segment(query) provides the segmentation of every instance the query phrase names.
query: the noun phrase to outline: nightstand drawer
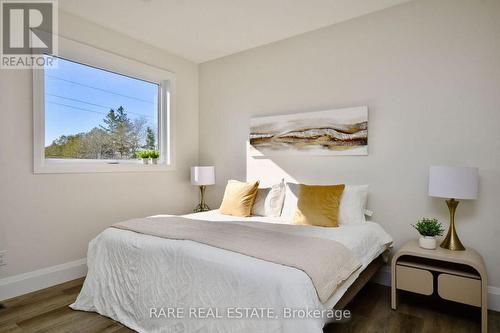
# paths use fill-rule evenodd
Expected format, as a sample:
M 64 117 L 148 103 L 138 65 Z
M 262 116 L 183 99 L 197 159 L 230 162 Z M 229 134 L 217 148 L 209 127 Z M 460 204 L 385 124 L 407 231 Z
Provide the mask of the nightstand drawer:
M 431 295 L 433 292 L 433 278 L 432 273 L 426 270 L 421 269 L 407 266 L 397 265 L 396 268 L 396 285 L 397 289 L 400 289 L 421 294 L 426 295 Z
M 438 292 L 439 296 L 445 299 L 480 307 L 481 305 L 481 281 L 482 280 L 447 274 L 440 274 L 438 277 Z

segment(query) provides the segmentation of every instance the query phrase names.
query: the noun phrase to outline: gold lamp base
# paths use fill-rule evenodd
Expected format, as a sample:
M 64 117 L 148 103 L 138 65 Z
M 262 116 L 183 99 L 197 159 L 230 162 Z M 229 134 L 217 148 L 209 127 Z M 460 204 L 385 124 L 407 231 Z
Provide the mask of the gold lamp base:
M 195 213 L 200 212 L 208 211 L 210 210 L 209 206 L 205 203 L 205 191 L 206 187 L 205 185 L 201 185 L 200 188 L 200 202 L 196 207 L 194 210 Z
M 449 229 L 447 235 L 439 247 L 446 249 L 454 251 L 462 251 L 466 249 L 461 242 L 457 234 L 454 220 L 456 208 L 457 208 L 459 201 L 454 199 L 446 200 L 450 213 L 450 224 Z

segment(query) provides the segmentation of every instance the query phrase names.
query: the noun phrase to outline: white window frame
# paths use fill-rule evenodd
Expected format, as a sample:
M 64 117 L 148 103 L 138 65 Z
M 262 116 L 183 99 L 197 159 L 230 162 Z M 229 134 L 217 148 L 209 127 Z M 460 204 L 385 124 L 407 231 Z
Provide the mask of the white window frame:
M 158 141 L 160 153 L 160 158 L 157 165 L 145 165 L 139 160 L 105 160 L 83 159 L 45 159 L 45 94 L 44 69 L 33 69 L 33 108 L 34 130 L 34 173 L 88 173 L 111 172 L 152 172 L 174 170 L 174 151 L 173 146 L 174 129 L 173 125 L 175 100 L 175 74 L 166 70 L 158 68 L 62 37 L 54 36 L 59 39 L 59 48 L 58 57 L 90 66 L 158 84 L 160 88 L 158 123 Z

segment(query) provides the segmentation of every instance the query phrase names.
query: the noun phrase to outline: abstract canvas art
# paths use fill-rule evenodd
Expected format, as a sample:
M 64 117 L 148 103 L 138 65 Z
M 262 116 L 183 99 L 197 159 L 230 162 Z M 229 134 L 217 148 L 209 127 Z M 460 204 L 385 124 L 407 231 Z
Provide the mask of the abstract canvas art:
M 368 110 L 367 106 L 356 107 L 274 116 L 252 118 L 250 129 L 250 151 L 253 156 L 264 155 L 368 155 Z

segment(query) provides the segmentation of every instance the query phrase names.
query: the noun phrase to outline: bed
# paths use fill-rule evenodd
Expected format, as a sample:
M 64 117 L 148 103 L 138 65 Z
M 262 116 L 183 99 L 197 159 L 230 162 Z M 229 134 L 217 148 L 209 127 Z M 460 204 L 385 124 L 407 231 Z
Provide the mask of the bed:
M 80 295 L 70 307 L 76 310 L 93 311 L 116 320 L 139 332 L 254 332 L 321 333 L 324 325 L 329 319 L 324 316 L 311 318 L 303 311 L 294 311 L 295 318 L 283 318 L 285 308 L 288 316 L 295 310 L 342 308 L 380 264 L 380 257 L 392 244 L 392 238 L 376 222 L 368 222 L 331 228 L 309 226 L 300 228 L 288 224 L 284 217 L 238 217 L 223 215 L 214 210 L 207 212 L 184 215 L 190 219 L 240 224 L 257 228 L 270 228 L 284 233 L 310 237 L 332 239 L 347 247 L 360 262 L 361 267 L 339 286 L 326 302 L 321 302 L 309 276 L 301 270 L 215 247 L 188 240 L 167 239 L 109 227 L 90 242 L 87 256 L 89 271 Z

